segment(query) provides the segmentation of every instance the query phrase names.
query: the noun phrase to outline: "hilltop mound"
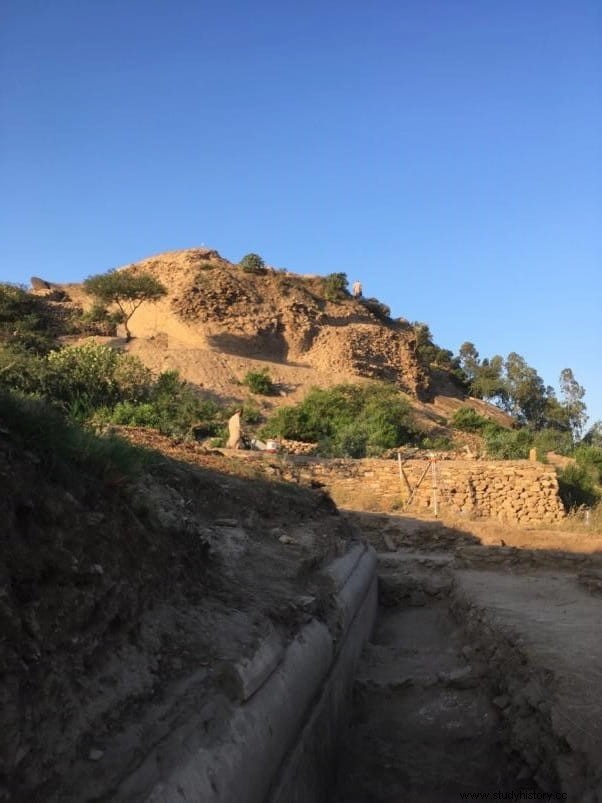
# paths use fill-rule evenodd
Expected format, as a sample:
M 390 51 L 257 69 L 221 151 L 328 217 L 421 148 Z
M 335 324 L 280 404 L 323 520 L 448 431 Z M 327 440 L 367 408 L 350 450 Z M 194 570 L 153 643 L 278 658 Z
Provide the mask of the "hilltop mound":
M 391 382 L 410 397 L 420 423 L 428 429 L 445 427 L 447 418 L 461 405 L 478 406 L 480 412 L 509 427 L 511 419 L 493 406 L 467 398 L 460 387 L 444 372 L 427 368 L 419 359 L 414 328 L 406 320 L 389 318 L 386 306 L 373 299 L 355 299 L 345 292 L 332 293 L 324 277 L 303 275 L 270 268 L 251 273 L 221 257 L 215 249 L 199 248 L 163 253 L 119 269 L 151 274 L 165 285 L 169 293 L 156 304 L 143 304 L 129 320 L 134 339 L 113 338 L 110 342 L 135 354 L 154 371 L 177 370 L 183 378 L 226 401 L 242 400 L 249 394 L 243 382 L 246 373 L 268 368 L 279 396 L 261 401 L 264 408 L 298 402 L 312 386 L 329 387 L 339 383 L 378 380 Z M 92 302 L 79 283 L 60 286 L 74 304 L 86 309 Z
M 194 249 L 166 254 L 135 264 L 130 270 L 148 272 L 165 283 L 169 291 L 165 304 L 178 323 L 186 327 L 188 336 L 214 352 L 242 358 L 287 365 L 300 362 L 318 372 L 391 381 L 410 394 L 420 396 L 428 389 L 428 377 L 415 355 L 415 337 L 410 324 L 381 317 L 363 303 L 343 294 L 337 300 L 327 300 L 324 288 L 324 280 L 318 277 L 305 277 L 269 268 L 260 273 L 249 273 L 221 258 L 216 251 Z M 143 323 L 141 310 L 138 318 L 131 323 L 134 327 Z M 146 309 L 147 318 L 154 312 Z

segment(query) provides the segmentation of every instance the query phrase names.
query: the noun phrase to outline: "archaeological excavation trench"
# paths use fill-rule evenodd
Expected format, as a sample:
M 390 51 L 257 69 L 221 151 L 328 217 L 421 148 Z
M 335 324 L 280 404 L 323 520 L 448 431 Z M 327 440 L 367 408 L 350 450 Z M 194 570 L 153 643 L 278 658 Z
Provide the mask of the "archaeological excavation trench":
M 591 596 L 591 574 L 529 565 L 536 556 L 521 556 L 513 550 L 468 547 L 458 553 L 405 551 L 379 556 L 379 612 L 372 637 L 363 652 L 356 672 L 352 719 L 339 751 L 336 803 L 446 802 L 465 799 L 468 793 L 488 793 L 495 799 L 527 799 L 602 800 L 602 721 L 600 715 L 601 648 L 600 599 Z
M 12 803 L 409 803 L 446 803 L 474 799 L 556 800 L 602 803 L 602 555 L 484 546 L 473 535 L 437 525 L 408 532 L 408 519 L 391 535 L 376 516 L 372 529 L 366 516 L 360 522 L 365 541 L 346 542 L 343 553 L 318 568 L 311 597 L 306 591 L 296 600 L 298 616 L 287 640 L 274 629 L 249 642 L 249 651 L 227 659 L 198 664 L 165 694 L 142 701 L 107 739 L 85 743 L 85 751 L 54 787 L 42 783 L 31 793 L 2 797 Z M 222 623 L 247 633 L 247 618 L 230 608 Z M 195 633 L 204 622 L 201 618 L 190 623 Z M 220 646 L 221 657 L 228 651 L 227 638 Z
M 466 795 L 489 794 L 491 799 L 602 801 L 602 727 L 600 694 L 602 659 L 600 573 L 582 555 L 556 555 L 465 544 L 450 548 L 408 548 L 384 553 L 360 544 L 327 568 L 334 590 L 337 614 L 329 629 L 313 619 L 279 658 L 269 644 L 235 676 L 245 702 L 235 714 L 217 749 L 197 750 L 143 797 L 131 797 L 124 786 L 115 800 L 275 803 L 442 803 L 479 798 Z

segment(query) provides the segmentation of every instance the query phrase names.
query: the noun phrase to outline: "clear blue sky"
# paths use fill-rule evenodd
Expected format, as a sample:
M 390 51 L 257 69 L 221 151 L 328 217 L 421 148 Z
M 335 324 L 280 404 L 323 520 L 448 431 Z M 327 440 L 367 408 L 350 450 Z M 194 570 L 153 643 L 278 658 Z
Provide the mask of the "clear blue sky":
M 1 280 L 27 283 L 31 274 L 68 282 L 162 251 L 207 244 L 234 261 L 251 250 L 262 254 L 268 263 L 301 272 L 344 272 L 363 281 L 365 293 L 390 304 L 393 314 L 429 323 L 437 344 L 455 351 L 464 340 L 474 341 L 482 356 L 517 351 L 553 386 L 566 366 L 586 388 L 590 421 L 602 417 L 602 9 L 599 0 L 419 0 L 267 2 L 180 0 L 3 0 L 0 27 L 2 193 L 0 198 Z

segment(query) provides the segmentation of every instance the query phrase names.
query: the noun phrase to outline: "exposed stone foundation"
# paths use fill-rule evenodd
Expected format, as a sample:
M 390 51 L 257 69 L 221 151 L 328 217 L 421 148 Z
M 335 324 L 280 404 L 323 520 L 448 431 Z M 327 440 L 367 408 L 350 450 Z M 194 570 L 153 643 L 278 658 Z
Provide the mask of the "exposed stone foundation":
M 366 459 L 358 460 L 330 460 L 290 455 L 287 459 L 290 476 L 302 481 L 324 484 L 338 506 L 359 510 L 388 511 L 399 509 L 417 512 L 436 512 L 462 515 L 474 518 L 491 518 L 511 523 L 552 523 L 563 518 L 565 514 L 558 492 L 557 478 L 553 469 L 545 465 L 524 460 L 504 461 L 449 460 L 443 461 L 409 460 L 400 464 L 393 460 Z

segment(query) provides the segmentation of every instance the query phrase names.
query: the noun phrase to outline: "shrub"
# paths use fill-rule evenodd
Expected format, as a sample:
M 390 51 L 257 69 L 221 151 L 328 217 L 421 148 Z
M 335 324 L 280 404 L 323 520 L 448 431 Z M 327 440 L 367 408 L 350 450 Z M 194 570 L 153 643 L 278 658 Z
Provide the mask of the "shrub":
M 552 451 L 563 455 L 567 455 L 571 453 L 573 449 L 573 439 L 570 432 L 553 429 L 544 429 L 534 433 L 533 438 L 533 445 L 537 451 L 538 459 L 545 460 L 547 452 Z
M 434 436 L 426 436 L 421 440 L 419 444 L 421 448 L 436 451 L 448 451 L 453 449 L 454 447 L 453 441 L 447 436 L 439 435 Z
M 265 273 L 265 263 L 262 257 L 255 253 L 249 253 L 242 258 L 239 264 L 243 271 L 250 273 L 259 274 Z
M 308 442 L 319 442 L 321 453 L 325 455 L 356 457 L 381 454 L 391 448 L 415 440 L 416 434 L 411 418 L 411 408 L 393 386 L 375 385 L 339 385 L 329 389 L 313 388 L 302 402 L 292 407 L 279 408 L 261 431 L 263 437 L 280 437 Z
M 56 341 L 53 335 L 56 324 L 52 317 L 46 300 L 27 292 L 23 287 L 7 283 L 0 283 L 0 342 L 16 350 L 23 350 L 38 353 L 46 353 L 52 348 L 56 346 Z
M 115 336 L 117 324 L 123 323 L 123 316 L 120 312 L 109 313 L 105 305 L 100 302 L 95 302 L 90 309 L 82 313 L 75 322 L 81 332 L 92 335 L 111 336 Z
M 391 311 L 389 306 L 381 302 L 375 298 L 361 298 L 360 301 L 364 306 L 380 319 L 385 320 L 389 319 Z
M 484 430 L 485 441 L 488 455 L 493 458 L 498 459 L 525 459 L 529 456 L 529 451 L 532 445 L 532 435 L 530 431 L 525 428 L 517 430 L 507 430 L 490 423 Z
M 251 400 L 246 400 L 243 405 L 241 418 L 244 423 L 253 425 L 254 424 L 258 424 L 263 418 L 260 408 Z
M 13 390 L 25 395 L 34 395 L 41 396 L 46 383 L 46 379 L 49 371 L 46 359 L 39 354 L 22 349 L 17 349 L 0 345 L 0 386 L 8 390 Z
M 264 368 L 259 371 L 253 372 L 248 372 L 243 379 L 243 384 L 249 387 L 249 388 L 253 393 L 261 395 L 272 395 L 274 388 L 268 369 Z
M 594 505 L 600 498 L 600 492 L 595 486 L 591 474 L 584 466 L 576 465 L 570 465 L 562 469 L 558 473 L 559 493 L 564 506 L 568 510 L 584 505 L 589 507 Z
M 454 411 L 451 419 L 451 423 L 454 428 L 469 432 L 480 432 L 491 423 L 488 419 L 477 413 L 474 409 L 463 406 Z
M 45 385 L 42 389 L 43 395 L 76 418 L 83 418 L 99 407 L 113 404 L 126 399 L 133 401 L 142 400 L 148 395 L 152 381 L 151 371 L 143 365 L 138 358 L 119 352 L 107 346 L 92 342 L 51 352 L 46 358 L 48 366 L 48 372 L 45 378 Z
M 144 426 L 154 428 L 164 434 L 176 437 L 203 437 L 219 434 L 224 422 L 224 411 L 212 400 L 203 398 L 187 383 L 181 380 L 177 371 L 168 371 L 162 373 L 150 387 L 146 399 L 139 401 L 129 399 L 119 402 L 112 408 L 102 410 L 93 418 L 96 425 L 106 422 L 130 426 Z
M 586 471 L 594 483 L 598 484 L 602 484 L 602 447 L 594 446 L 590 446 L 586 444 L 580 444 L 574 451 L 574 456 L 578 465 Z
M 324 297 L 328 300 L 333 301 L 339 300 L 347 294 L 348 281 L 346 273 L 338 273 L 331 273 L 324 277 L 323 282 Z
M 10 434 L 11 442 L 36 455 L 39 470 L 55 479 L 65 477 L 74 478 L 81 470 L 106 481 L 135 475 L 142 467 L 153 459 L 149 452 L 135 447 L 116 437 L 97 437 L 64 418 L 62 414 L 41 400 L 23 398 L 16 394 L 0 390 L 0 420 Z

